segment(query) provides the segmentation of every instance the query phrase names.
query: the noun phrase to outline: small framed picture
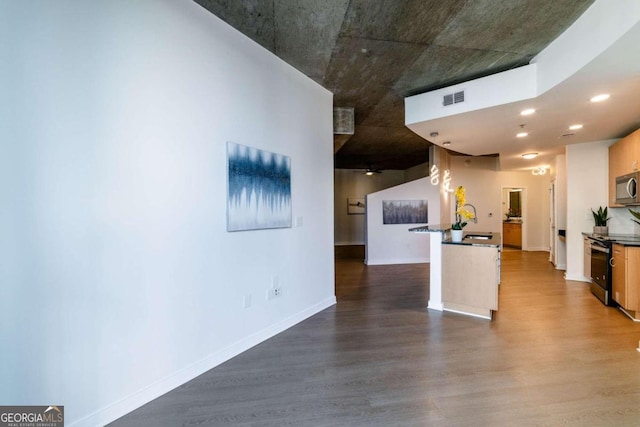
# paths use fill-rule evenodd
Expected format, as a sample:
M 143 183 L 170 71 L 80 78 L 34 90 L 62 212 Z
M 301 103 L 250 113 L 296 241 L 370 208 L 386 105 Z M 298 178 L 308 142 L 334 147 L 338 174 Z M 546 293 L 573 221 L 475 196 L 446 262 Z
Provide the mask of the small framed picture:
M 348 214 L 351 215 L 363 215 L 365 212 L 365 199 L 363 198 L 348 198 Z

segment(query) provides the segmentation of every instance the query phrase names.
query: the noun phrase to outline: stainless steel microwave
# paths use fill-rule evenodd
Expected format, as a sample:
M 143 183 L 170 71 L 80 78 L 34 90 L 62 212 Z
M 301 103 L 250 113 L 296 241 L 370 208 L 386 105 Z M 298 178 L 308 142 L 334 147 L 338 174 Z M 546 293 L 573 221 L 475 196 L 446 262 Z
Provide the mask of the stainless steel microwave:
M 616 179 L 615 194 L 615 198 L 616 204 L 632 205 L 633 204 L 640 204 L 640 202 L 637 189 L 640 172 L 634 172 L 629 174 L 617 177 Z

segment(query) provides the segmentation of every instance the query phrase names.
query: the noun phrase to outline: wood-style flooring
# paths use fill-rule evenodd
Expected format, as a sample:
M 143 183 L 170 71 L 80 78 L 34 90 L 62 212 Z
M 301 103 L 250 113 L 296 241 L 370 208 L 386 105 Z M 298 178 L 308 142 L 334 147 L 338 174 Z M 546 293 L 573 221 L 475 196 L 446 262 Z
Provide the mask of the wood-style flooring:
M 498 311 L 492 321 L 427 310 L 429 265 L 364 266 L 361 260 L 341 259 L 336 260 L 336 290 L 338 304 L 314 316 L 114 422 L 113 426 L 558 426 L 640 426 L 640 353 L 636 350 L 640 336 L 640 327 L 614 308 L 603 306 L 590 292 L 586 283 L 567 281 L 548 261 L 548 252 L 504 251 Z

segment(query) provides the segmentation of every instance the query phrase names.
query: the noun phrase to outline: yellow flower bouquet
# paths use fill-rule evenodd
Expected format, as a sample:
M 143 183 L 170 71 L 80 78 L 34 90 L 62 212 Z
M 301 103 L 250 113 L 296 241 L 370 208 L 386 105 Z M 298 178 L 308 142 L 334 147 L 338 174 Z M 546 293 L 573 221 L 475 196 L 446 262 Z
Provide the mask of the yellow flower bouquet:
M 452 226 L 452 230 L 462 230 L 466 226 L 468 221 L 474 219 L 474 213 L 466 207 L 466 189 L 462 186 L 458 186 L 456 189 L 454 194 L 456 199 L 456 222 Z

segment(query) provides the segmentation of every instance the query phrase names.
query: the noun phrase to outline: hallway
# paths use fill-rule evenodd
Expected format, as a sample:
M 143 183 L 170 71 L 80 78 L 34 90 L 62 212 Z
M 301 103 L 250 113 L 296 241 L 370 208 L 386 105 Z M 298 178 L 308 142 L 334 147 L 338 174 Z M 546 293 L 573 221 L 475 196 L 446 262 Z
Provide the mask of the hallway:
M 493 322 L 425 309 L 428 297 L 428 265 L 367 266 L 356 260 L 336 260 L 337 304 L 240 355 L 111 424 L 115 426 L 287 426 L 473 426 L 496 425 L 540 426 L 637 426 L 640 419 L 640 355 L 637 351 L 640 327 L 613 308 L 604 306 L 592 295 L 585 283 L 564 281 L 561 271 L 553 269 L 546 252 L 503 252 L 499 307 Z

